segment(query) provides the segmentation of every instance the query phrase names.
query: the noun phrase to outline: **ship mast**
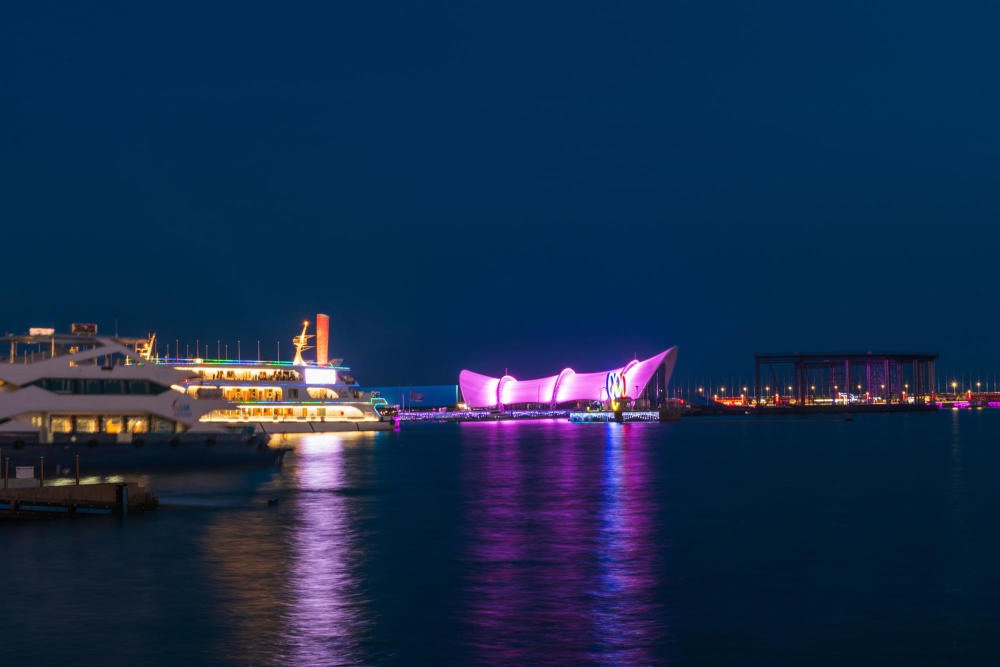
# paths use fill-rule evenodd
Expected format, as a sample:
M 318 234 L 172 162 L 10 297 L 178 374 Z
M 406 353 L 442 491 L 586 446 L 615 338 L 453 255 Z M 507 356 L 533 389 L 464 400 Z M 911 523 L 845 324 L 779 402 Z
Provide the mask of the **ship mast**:
M 156 334 L 154 333 L 146 338 L 148 339 L 137 346 L 137 352 L 141 358 L 149 360 L 152 355 L 154 347 Z
M 296 350 L 292 365 L 306 365 L 306 363 L 302 357 L 302 352 L 313 348 L 307 344 L 309 339 L 315 337 L 312 335 L 307 335 L 308 321 L 304 321 L 301 333 L 293 338 L 293 344 Z

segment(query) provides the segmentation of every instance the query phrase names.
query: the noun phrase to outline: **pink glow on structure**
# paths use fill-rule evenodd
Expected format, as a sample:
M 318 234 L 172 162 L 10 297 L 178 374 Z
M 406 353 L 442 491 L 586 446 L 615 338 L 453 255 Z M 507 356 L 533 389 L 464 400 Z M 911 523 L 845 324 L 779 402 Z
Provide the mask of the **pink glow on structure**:
M 634 399 L 640 395 L 661 364 L 665 366 L 668 381 L 676 360 L 678 350 L 674 347 L 643 361 L 633 360 L 624 366 L 608 371 L 593 373 L 577 373 L 568 368 L 556 376 L 521 381 L 509 376 L 496 378 L 464 370 L 460 374 L 460 387 L 466 403 L 471 407 L 491 407 L 523 403 L 562 403 L 580 400 L 591 401 L 608 401 L 607 382 L 609 373 L 621 374 L 625 382 L 625 397 Z
M 562 385 L 566 378 L 575 374 L 574 370 L 570 368 L 565 368 L 557 378 L 553 390 L 553 403 L 557 403 L 560 402 L 560 396 L 565 395 Z M 567 400 L 566 398 L 561 400 Z
M 459 378 L 463 396 L 467 404 L 471 406 L 492 406 L 496 404 L 499 379 L 479 374 L 466 370 L 462 370 Z
M 509 386 L 517 383 L 516 378 L 506 375 L 498 380 L 497 394 L 493 401 L 502 404 L 505 402 L 513 402 L 508 399 L 512 398 Z
M 606 388 L 607 373 L 611 371 L 592 373 L 577 373 L 564 379 L 560 387 L 559 402 L 566 402 L 580 400 L 604 401 L 608 399 Z M 623 367 L 612 370 L 620 373 Z
M 501 402 L 505 404 L 536 403 L 549 403 L 557 377 L 556 376 L 533 380 L 521 381 L 513 380 L 503 383 Z

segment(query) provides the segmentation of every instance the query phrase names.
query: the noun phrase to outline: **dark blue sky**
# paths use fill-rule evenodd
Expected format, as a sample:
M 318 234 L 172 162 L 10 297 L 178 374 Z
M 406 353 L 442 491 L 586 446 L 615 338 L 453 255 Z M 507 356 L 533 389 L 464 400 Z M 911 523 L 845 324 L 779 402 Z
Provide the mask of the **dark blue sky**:
M 939 351 L 942 367 L 994 372 L 1000 359 L 995 339 L 1000 155 L 999 10 L 991 4 L 828 3 L 324 3 L 311 6 L 122 3 L 97 9 L 76 3 L 9 3 L 0 14 L 0 218 L 4 240 L 2 330 L 87 321 L 189 341 L 224 339 L 288 343 L 300 318 L 322 310 L 333 316 L 334 348 L 369 382 L 456 382 L 460 368 L 528 377 L 567 366 L 593 371 L 679 344 L 681 376 L 749 374 L 756 350 L 903 349 Z

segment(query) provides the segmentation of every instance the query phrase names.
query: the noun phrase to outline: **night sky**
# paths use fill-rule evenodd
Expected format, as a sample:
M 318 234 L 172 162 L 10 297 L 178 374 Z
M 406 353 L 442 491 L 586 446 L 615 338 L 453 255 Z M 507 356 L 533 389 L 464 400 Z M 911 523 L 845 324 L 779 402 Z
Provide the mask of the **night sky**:
M 1000 130 L 998 7 L 988 3 L 838 2 L 477 3 L 167 4 L 6 3 L 0 14 L 0 216 L 3 252 L 1 333 L 86 321 L 129 335 L 157 331 L 163 341 L 242 342 L 245 357 L 259 338 L 270 355 L 280 337 L 287 356 L 301 320 L 324 311 L 333 317 L 333 347 L 366 383 L 455 383 L 461 368 L 525 378 L 570 367 L 596 371 L 679 344 L 678 376 L 748 375 L 755 351 L 904 350 L 941 352 L 940 368 L 993 373 L 1000 365 L 998 289 Z

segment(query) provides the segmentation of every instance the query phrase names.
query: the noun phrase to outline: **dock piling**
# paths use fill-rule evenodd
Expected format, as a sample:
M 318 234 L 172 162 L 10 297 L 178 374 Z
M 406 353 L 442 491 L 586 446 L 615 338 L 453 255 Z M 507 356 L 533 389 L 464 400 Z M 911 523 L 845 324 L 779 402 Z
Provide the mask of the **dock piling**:
M 44 455 L 40 459 L 40 464 L 39 485 L 40 488 L 44 486 Z
M 6 457 L 4 465 L 4 489 L 8 489 L 8 481 L 9 469 L 10 457 Z
M 120 505 L 121 515 L 126 517 L 128 513 L 128 487 L 127 483 L 121 483 L 117 485 L 117 501 Z
M 80 479 L 79 454 L 75 455 L 75 484 L 79 487 Z

